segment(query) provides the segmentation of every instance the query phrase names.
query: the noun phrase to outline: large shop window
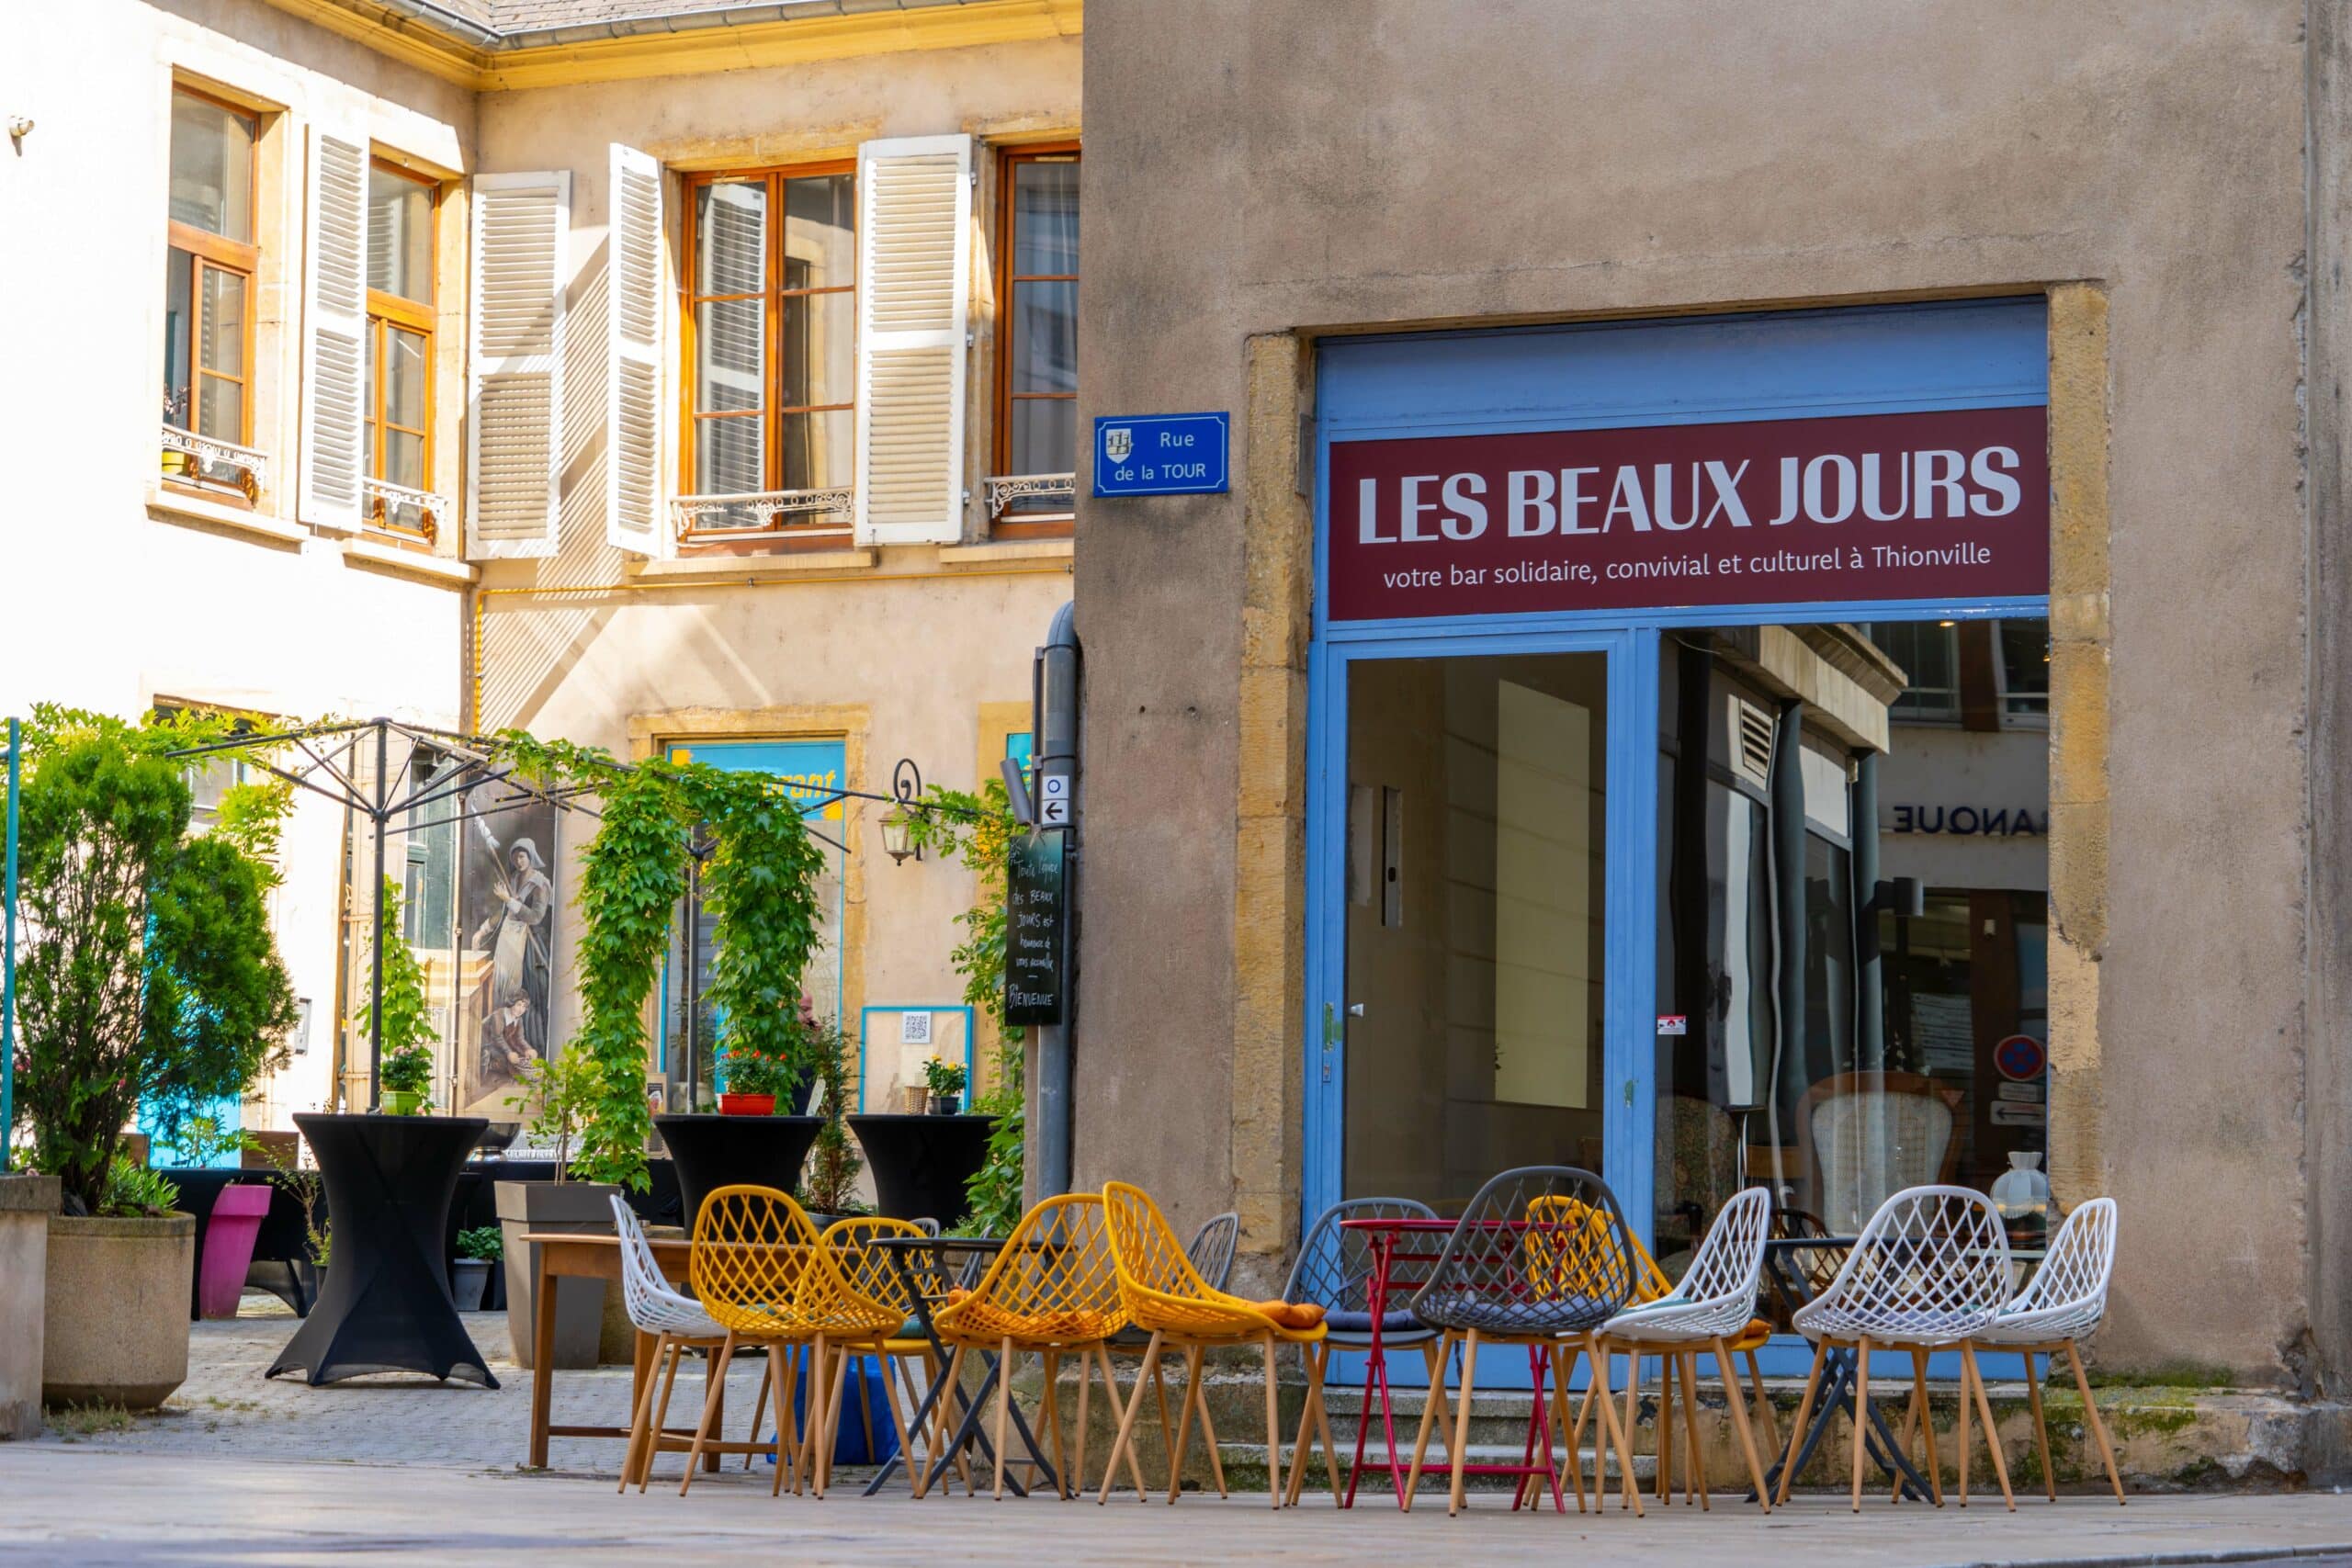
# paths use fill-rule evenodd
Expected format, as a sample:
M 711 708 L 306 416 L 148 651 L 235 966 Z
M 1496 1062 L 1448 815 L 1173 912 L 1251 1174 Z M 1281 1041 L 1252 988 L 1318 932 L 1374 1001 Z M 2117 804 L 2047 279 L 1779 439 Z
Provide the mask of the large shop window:
M 682 491 L 695 503 L 681 531 L 681 542 L 847 536 L 852 527 L 856 384 L 857 196 L 854 165 L 695 176 L 688 183 L 690 222 L 684 320 L 688 397 Z
M 252 449 L 254 309 L 259 254 L 254 239 L 254 169 L 258 117 L 186 87 L 172 94 L 165 321 L 162 406 L 164 474 L 176 483 L 257 498 L 264 464 Z
M 1000 478 L 990 485 L 990 522 L 1000 535 L 1065 532 L 1072 516 L 1078 445 L 1076 330 L 1080 273 L 1080 157 L 1075 146 L 1008 152 L 1004 159 L 999 310 L 1000 333 L 996 470 Z
M 435 269 L 438 189 L 435 182 L 379 160 L 368 171 L 367 239 L 368 319 L 366 342 L 364 449 L 367 522 L 396 535 L 431 544 L 440 525 L 433 495 L 433 395 Z
M 1661 661 L 1658 998 L 1657 1064 L 1655 1251 L 1678 1274 L 1723 1202 L 1744 1184 L 1767 1183 L 1793 1230 L 1851 1235 L 1883 1199 L 1905 1185 L 1948 1181 L 1995 1192 L 2020 1245 L 2041 1241 L 2047 1218 L 2026 1201 L 2047 1148 L 2047 623 L 2017 620 L 1684 629 L 1669 633 Z

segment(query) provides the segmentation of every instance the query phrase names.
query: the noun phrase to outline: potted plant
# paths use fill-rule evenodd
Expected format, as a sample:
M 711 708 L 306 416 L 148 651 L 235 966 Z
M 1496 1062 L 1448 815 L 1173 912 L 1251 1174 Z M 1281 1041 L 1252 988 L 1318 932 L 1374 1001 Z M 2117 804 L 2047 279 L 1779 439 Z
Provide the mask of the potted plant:
M 353 1029 L 365 1035 L 375 1019 L 378 1079 L 380 1111 L 393 1115 L 415 1115 L 428 1112 L 435 1064 L 431 1046 L 438 1040 L 427 1008 L 424 971 L 408 942 L 398 934 L 403 930 L 401 890 L 388 875 L 381 889 L 382 918 L 386 937 L 380 947 L 379 999 L 373 995 L 353 1014 Z
M 494 1185 L 510 1338 L 517 1365 L 534 1366 L 537 1277 L 536 1248 L 519 1238 L 530 1232 L 610 1234 L 614 1225 L 608 1199 L 622 1190 L 616 1183 L 575 1180 L 573 1152 L 594 1116 L 601 1080 L 593 1059 L 574 1043 L 553 1058 L 526 1064 L 518 1079 L 518 1091 L 504 1101 L 533 1143 L 553 1146 L 553 1180 L 499 1180 Z M 601 1280 L 568 1278 L 558 1281 L 554 1365 L 562 1370 L 596 1365 L 605 1290 Z
M 190 835 L 191 796 L 183 764 L 167 752 L 209 737 L 194 718 L 139 725 L 43 705 L 29 729 L 19 800 L 19 1005 L 15 1077 L 35 1169 L 59 1178 L 63 1209 L 48 1232 L 43 1394 L 49 1402 L 153 1407 L 185 1380 L 196 1226 L 167 1181 L 120 1157 L 127 1126 L 139 1115 L 166 1143 L 206 1104 L 243 1093 L 281 1055 L 297 1015 L 293 992 L 268 929 L 269 853 L 290 792 L 275 785 L 232 784 L 209 833 Z
M 731 1038 L 718 1053 L 718 1061 L 722 1085 L 718 1099 L 721 1115 L 774 1115 L 779 1098 L 789 1096 L 800 1078 L 797 1066 L 786 1058 L 762 1051 L 753 1044 Z
M 254 1248 L 274 1192 L 269 1183 L 232 1181 L 214 1190 L 199 1233 L 197 1292 L 197 1314 L 206 1320 L 232 1319 L 237 1314 Z M 252 1145 L 242 1130 L 221 1128 L 216 1116 L 192 1117 L 179 1138 L 179 1152 L 188 1166 L 207 1176 L 224 1156 L 243 1153 Z
M 819 1090 L 822 1098 L 821 1119 L 802 1191 L 802 1202 L 813 1214 L 842 1215 L 863 1210 L 855 1192 L 856 1180 L 864 1166 L 852 1143 L 847 1127 L 848 1079 L 852 1045 L 837 1026 L 809 1021 L 804 1026 L 804 1037 L 815 1066 Z M 877 1169 L 875 1175 L 878 1188 L 882 1173 Z
M 457 1258 L 452 1269 L 451 1289 L 456 1306 L 462 1312 L 480 1311 L 484 1301 L 491 1268 L 501 1260 L 503 1252 L 502 1228 L 494 1224 L 460 1230 L 456 1242 Z
M 934 1055 L 924 1064 L 924 1073 L 928 1095 L 927 1111 L 933 1115 L 955 1115 L 961 1111 L 963 1094 L 967 1083 L 967 1068 L 960 1064 L 951 1064 Z

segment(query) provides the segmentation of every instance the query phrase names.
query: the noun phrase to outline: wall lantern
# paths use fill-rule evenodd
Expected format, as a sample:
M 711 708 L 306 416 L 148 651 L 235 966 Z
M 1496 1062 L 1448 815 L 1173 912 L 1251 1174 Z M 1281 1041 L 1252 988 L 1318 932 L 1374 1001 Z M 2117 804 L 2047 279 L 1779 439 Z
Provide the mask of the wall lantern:
M 922 785 L 919 769 L 910 759 L 900 759 L 894 770 L 892 784 L 895 804 L 878 823 L 884 848 L 897 864 L 911 857 L 919 862 L 923 858 L 921 844 L 915 841 L 913 831 L 916 817 L 914 804 L 922 795 Z

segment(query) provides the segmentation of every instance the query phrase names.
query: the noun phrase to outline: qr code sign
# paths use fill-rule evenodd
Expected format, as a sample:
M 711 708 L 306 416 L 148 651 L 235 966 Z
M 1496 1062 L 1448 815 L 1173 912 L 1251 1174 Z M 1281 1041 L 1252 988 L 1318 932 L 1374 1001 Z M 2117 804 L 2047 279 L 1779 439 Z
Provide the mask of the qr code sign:
M 901 1043 L 926 1045 L 933 1041 L 933 1015 L 928 1012 L 909 1012 L 901 1015 Z

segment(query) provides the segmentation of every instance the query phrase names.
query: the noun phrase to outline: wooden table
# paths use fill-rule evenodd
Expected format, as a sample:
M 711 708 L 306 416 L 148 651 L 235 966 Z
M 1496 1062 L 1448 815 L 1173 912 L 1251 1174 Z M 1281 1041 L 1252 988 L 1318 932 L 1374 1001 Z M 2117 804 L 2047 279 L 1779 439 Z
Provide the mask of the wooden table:
M 547 1467 L 549 1438 L 556 1436 L 628 1439 L 628 1427 L 550 1425 L 556 1295 L 552 1281 L 559 1278 L 600 1279 L 618 1290 L 621 1280 L 621 1258 L 617 1235 L 532 1232 L 516 1239 L 536 1247 L 538 1258 L 534 1333 L 535 1370 L 527 1463 L 532 1469 Z M 679 1284 L 687 1281 L 691 1244 L 685 1237 L 648 1238 L 656 1264 L 667 1280 Z M 652 1368 L 655 1336 L 636 1333 L 629 1410 L 637 1410 Z M 725 1453 L 773 1453 L 775 1444 L 758 1441 L 723 1441 L 716 1438 L 705 1443 L 705 1470 L 716 1472 Z M 690 1447 L 695 1428 L 671 1427 L 655 1435 L 656 1451 L 684 1451 Z M 723 1387 L 712 1426 L 716 1433 L 723 1420 Z

